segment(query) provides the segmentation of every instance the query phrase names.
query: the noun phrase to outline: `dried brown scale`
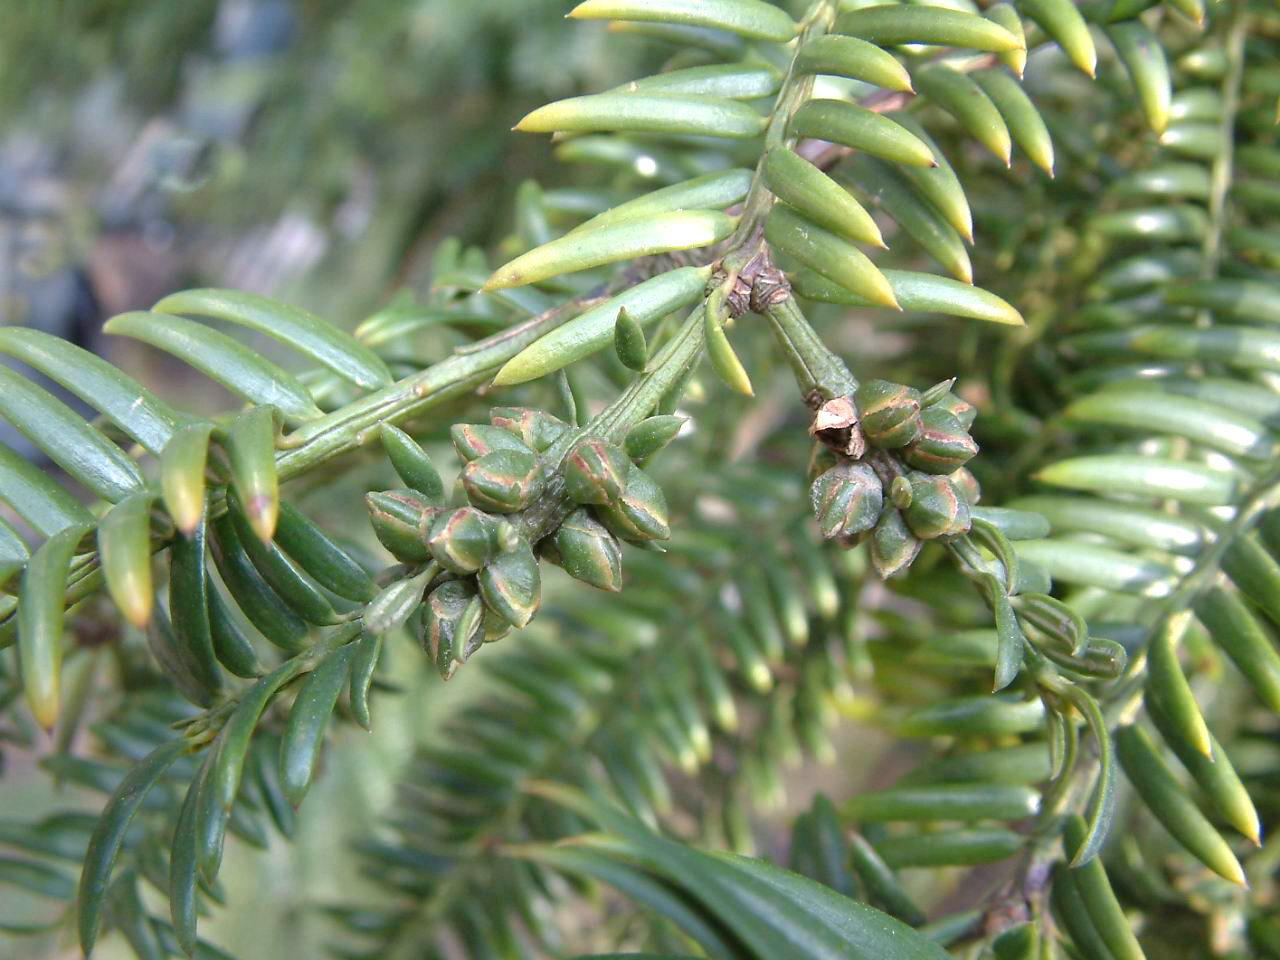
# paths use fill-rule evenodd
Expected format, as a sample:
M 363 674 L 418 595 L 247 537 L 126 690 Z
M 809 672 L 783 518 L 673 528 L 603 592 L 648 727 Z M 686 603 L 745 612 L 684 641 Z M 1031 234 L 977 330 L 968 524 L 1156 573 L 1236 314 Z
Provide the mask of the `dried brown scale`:
M 857 460 L 863 457 L 867 449 L 866 439 L 860 424 L 857 410 L 852 397 L 837 397 L 824 403 L 819 408 L 810 427 L 809 433 L 837 454 Z
M 769 307 L 790 297 L 791 289 L 784 273 L 774 265 L 768 247 L 762 245 L 737 272 L 725 300 L 730 318 L 737 318 L 749 312 L 765 315 Z M 727 279 L 729 272 L 723 265 L 713 276 L 712 283 L 717 285 Z

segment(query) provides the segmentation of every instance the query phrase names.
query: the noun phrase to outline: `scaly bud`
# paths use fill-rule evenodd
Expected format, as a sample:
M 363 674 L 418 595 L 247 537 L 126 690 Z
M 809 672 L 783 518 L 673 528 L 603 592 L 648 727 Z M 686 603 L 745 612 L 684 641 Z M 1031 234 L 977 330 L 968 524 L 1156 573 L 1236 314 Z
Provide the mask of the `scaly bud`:
M 460 580 L 444 583 L 431 592 L 421 608 L 422 644 L 435 663 L 442 677 L 447 680 L 483 641 L 483 604 L 472 582 Z
M 530 448 L 539 453 L 543 452 L 570 427 L 565 422 L 546 412 L 529 408 L 507 407 L 498 407 L 490 410 L 490 421 L 493 426 L 503 429 L 517 436 Z
M 970 506 L 976 505 L 980 501 L 981 489 L 975 476 L 966 468 L 961 468 L 950 475 L 950 479 Z
M 885 510 L 876 526 L 871 539 L 871 558 L 874 566 L 880 576 L 886 579 L 906 568 L 912 563 L 922 547 L 922 542 L 911 534 L 899 510 L 893 508 Z
M 954 385 L 957 378 L 953 377 L 935 384 L 921 393 L 920 398 L 921 408 L 930 407 L 940 400 Z
M 901 448 L 916 439 L 921 430 L 919 393 L 913 389 L 904 385 L 882 380 L 873 380 L 860 385 L 855 396 L 861 415 L 861 423 L 868 442 L 874 446 L 886 449 Z
M 621 546 L 617 538 L 585 509 L 579 509 L 570 515 L 552 536 L 543 542 L 542 552 L 547 559 L 560 566 L 572 577 L 602 590 L 619 591 L 622 585 Z
M 599 438 L 591 438 L 578 443 L 564 460 L 563 475 L 566 494 L 577 503 L 587 505 L 603 505 L 613 502 L 623 491 L 632 465 L 623 450 L 615 445 Z
M 629 468 L 627 483 L 621 496 L 609 505 L 596 507 L 597 516 L 605 526 L 622 539 L 639 541 L 668 539 L 670 535 L 667 504 L 661 488 L 641 469 L 633 465 Z
M 967 431 L 971 427 L 978 414 L 975 407 L 949 390 L 932 403 L 930 407 L 943 409 L 952 413 Z
M 474 573 L 504 550 L 514 548 L 517 543 L 517 534 L 510 524 L 472 507 L 464 507 L 436 516 L 430 526 L 426 541 L 431 557 L 451 572 L 461 574 Z
M 978 451 L 978 447 L 961 422 L 950 411 L 938 406 L 925 408 L 921 415 L 922 430 L 919 437 L 905 448 L 903 456 L 907 463 L 916 469 L 935 474 L 947 475 L 964 466 Z
M 484 610 L 482 643 L 490 643 L 498 641 L 512 631 L 512 625 L 486 606 Z M 469 656 L 471 651 L 463 651 Z
M 524 509 L 540 493 L 544 480 L 543 472 L 536 456 L 529 451 L 497 450 L 466 464 L 460 477 L 470 503 L 480 508 L 500 513 L 511 513 Z
M 486 424 L 459 424 L 451 427 L 451 439 L 460 459 L 469 462 L 490 453 L 502 450 L 512 450 L 522 452 L 532 452 L 528 446 L 519 438 L 506 429 Z
M 532 618 L 540 605 L 540 574 L 538 562 L 526 540 L 521 537 L 515 549 L 500 555 L 485 566 L 478 575 L 480 592 L 488 609 L 516 628 L 524 627 Z
M 904 512 L 907 525 L 916 536 L 922 539 L 932 539 L 944 536 L 954 536 L 968 532 L 971 524 L 969 506 L 961 493 L 948 477 L 913 472 L 910 476 L 912 496 L 910 505 Z
M 420 533 L 441 510 L 424 495 L 417 491 L 404 489 L 369 493 L 365 498 L 374 532 L 381 543 L 399 560 L 411 563 L 429 560 L 431 555 Z
M 811 501 L 822 535 L 826 538 L 852 538 L 871 529 L 875 524 L 883 505 L 883 489 L 879 479 L 870 466 L 844 461 L 829 469 L 814 481 L 811 488 Z

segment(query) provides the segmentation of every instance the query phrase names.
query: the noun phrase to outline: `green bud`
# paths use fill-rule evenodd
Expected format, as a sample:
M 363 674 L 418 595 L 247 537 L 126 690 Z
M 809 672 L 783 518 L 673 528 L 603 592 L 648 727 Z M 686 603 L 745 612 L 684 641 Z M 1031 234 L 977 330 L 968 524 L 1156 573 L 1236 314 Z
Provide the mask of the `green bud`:
M 871 529 L 875 524 L 883 505 L 883 489 L 879 478 L 869 466 L 844 460 L 825 472 L 814 481 L 811 488 L 811 500 L 821 533 L 826 538 L 853 538 Z
M 596 507 L 597 515 L 603 524 L 621 539 L 639 541 L 668 539 L 670 535 L 667 504 L 661 488 L 641 469 L 633 465 L 629 468 L 627 483 L 621 496 L 609 505 Z
M 872 380 L 861 385 L 856 392 L 856 402 L 861 415 L 862 428 L 869 443 L 879 448 L 892 449 L 904 446 L 916 439 L 921 430 L 919 393 L 913 389 L 904 385 L 882 380 Z
M 625 486 L 632 465 L 623 450 L 615 445 L 599 438 L 592 438 L 580 442 L 566 457 L 563 466 L 563 475 L 566 494 L 577 503 L 588 505 L 604 505 L 612 502 L 620 496 Z
M 950 391 L 956 381 L 956 377 L 953 377 L 935 384 L 924 391 L 919 397 L 922 408 L 930 407 L 939 401 L 944 395 Z
M 970 506 L 976 505 L 980 501 L 981 489 L 975 476 L 966 468 L 961 468 L 950 475 L 950 479 Z
M 444 496 L 443 482 L 427 454 L 417 442 L 406 433 L 389 423 L 383 423 L 379 429 L 383 446 L 397 474 L 408 487 L 417 490 L 433 500 L 438 501 Z
M 490 415 L 491 424 L 517 436 L 530 448 L 539 453 L 543 452 L 570 427 L 565 422 L 546 412 L 529 408 L 507 407 L 491 408 Z
M 978 414 L 975 407 L 948 390 L 939 397 L 930 407 L 943 409 L 951 412 L 967 431 L 971 427 Z
M 430 526 L 426 541 L 431 557 L 447 570 L 460 574 L 475 573 L 504 550 L 515 548 L 517 535 L 510 524 L 472 507 L 464 507 L 437 515 Z
M 954 536 L 968 532 L 971 524 L 969 506 L 961 493 L 948 477 L 913 472 L 910 477 L 912 492 L 911 505 L 904 511 L 907 525 L 916 536 L 922 539 L 933 539 L 944 536 Z
M 639 323 L 623 307 L 619 310 L 615 326 L 614 335 L 615 350 L 620 361 L 628 368 L 634 371 L 643 372 L 648 362 L 648 348 L 643 330 Z
M 899 475 L 894 478 L 889 489 L 890 498 L 895 506 L 900 509 L 907 509 L 911 504 L 913 495 L 912 482 L 905 476 Z
M 407 489 L 368 493 L 365 498 L 374 532 L 381 543 L 399 560 L 412 563 L 428 560 L 431 555 L 420 533 L 440 511 L 426 496 L 416 491 Z
M 687 419 L 673 415 L 659 415 L 644 420 L 630 430 L 625 439 L 624 445 L 627 456 L 636 461 L 643 461 L 660 451 L 677 436 Z
M 489 643 L 495 642 L 501 639 L 511 632 L 513 626 L 500 616 L 492 611 L 489 607 L 484 606 L 482 643 Z M 463 651 L 469 656 L 471 651 Z
M 922 430 L 920 436 L 905 448 L 904 458 L 908 464 L 915 468 L 929 473 L 947 475 L 960 468 L 978 452 L 978 447 L 961 422 L 950 411 L 938 406 L 926 408 L 921 414 Z
M 460 477 L 470 503 L 478 507 L 500 513 L 511 513 L 524 509 L 540 493 L 544 480 L 543 471 L 536 456 L 531 451 L 497 450 L 466 464 Z
M 621 546 L 617 539 L 585 509 L 579 509 L 570 515 L 555 533 L 543 543 L 542 551 L 546 558 L 560 566 L 572 577 L 603 590 L 618 591 L 622 585 Z
M 515 549 L 500 555 L 485 566 L 478 575 L 480 592 L 488 609 L 508 623 L 518 628 L 523 627 L 532 619 L 540 603 L 540 574 L 538 562 L 526 540 L 521 537 Z
M 483 622 L 484 606 L 473 584 L 469 580 L 443 583 L 432 591 L 421 608 L 422 646 L 431 657 L 442 677 L 447 680 L 481 643 L 484 637 Z
M 887 579 L 910 565 L 918 554 L 923 543 L 911 533 L 899 510 L 889 509 L 884 511 L 874 530 L 871 541 L 871 558 L 874 566 L 880 576 Z
M 504 450 L 523 452 L 532 452 L 528 446 L 510 432 L 502 428 L 486 424 L 459 424 L 451 427 L 451 439 L 460 458 L 468 462 L 493 452 Z

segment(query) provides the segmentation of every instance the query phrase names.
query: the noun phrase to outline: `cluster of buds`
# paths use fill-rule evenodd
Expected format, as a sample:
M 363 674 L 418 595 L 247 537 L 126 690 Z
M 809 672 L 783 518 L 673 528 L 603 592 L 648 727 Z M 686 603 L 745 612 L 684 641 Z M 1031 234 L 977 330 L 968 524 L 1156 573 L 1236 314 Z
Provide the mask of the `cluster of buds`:
M 446 579 L 429 591 L 417 617 L 423 644 L 446 679 L 481 646 L 527 624 L 538 610 L 541 593 L 539 556 L 560 566 L 573 577 L 603 590 L 621 589 L 621 541 L 644 542 L 669 537 L 667 504 L 660 488 L 621 447 L 596 437 L 582 436 L 563 455 L 551 450 L 573 427 L 545 412 L 523 408 L 494 408 L 489 423 L 456 425 L 450 435 L 464 466 L 459 479 L 458 506 L 446 506 L 439 497 L 412 488 L 369 493 L 366 500 L 375 534 L 385 547 L 406 565 L 438 564 Z M 520 515 L 544 495 L 577 505 L 553 532 L 533 531 Z M 662 429 L 653 443 L 664 444 L 675 431 Z
M 869 538 L 873 563 L 884 578 L 910 566 L 926 540 L 962 535 L 970 529 L 970 507 L 978 498 L 977 484 L 964 466 L 979 449 L 968 432 L 976 414 L 974 408 L 951 392 L 952 380 L 924 392 L 882 379 L 861 384 L 853 395 L 833 398 L 820 405 L 810 431 L 820 443 L 812 470 L 811 500 L 823 536 L 850 547 Z

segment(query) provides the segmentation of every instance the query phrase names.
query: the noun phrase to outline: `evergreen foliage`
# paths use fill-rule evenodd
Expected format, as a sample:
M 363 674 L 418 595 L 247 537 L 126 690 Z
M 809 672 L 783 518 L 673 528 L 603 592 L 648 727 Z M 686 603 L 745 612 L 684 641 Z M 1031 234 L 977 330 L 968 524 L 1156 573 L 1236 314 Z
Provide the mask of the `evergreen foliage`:
M 89 422 L 28 378 L 0 366 L 0 414 L 50 457 L 65 483 L 0 448 L 0 613 L 0 692 L 6 731 L 76 729 L 89 685 L 117 684 L 90 750 L 48 754 L 49 774 L 104 795 L 100 817 L 54 813 L 34 824 L 0 823 L 0 879 L 61 904 L 50 925 L 74 925 L 86 954 L 106 928 L 120 932 L 140 958 L 225 955 L 199 938 L 198 920 L 224 898 L 217 876 L 227 834 L 258 846 L 288 835 L 336 726 L 371 723 L 371 701 L 396 695 L 381 654 L 413 637 L 439 675 L 480 674 L 415 755 L 386 824 L 362 826 L 361 859 L 383 893 L 376 904 L 327 903 L 339 957 L 560 957 L 591 949 L 678 959 L 1280 957 L 1275 897 L 1280 628 L 1280 141 L 1280 10 L 1262 0 L 1038 0 L 889 4 L 816 0 L 793 13 L 766 0 L 585 0 L 570 13 L 669 47 L 664 71 L 532 110 L 516 129 L 553 136 L 560 160 L 609 173 L 609 186 L 520 187 L 510 235 L 497 254 L 441 243 L 428 302 L 395 304 L 350 330 L 295 306 L 232 290 L 190 289 L 109 321 L 105 332 L 145 343 L 229 390 L 237 405 L 215 418 L 184 411 L 94 355 L 36 330 L 0 328 L 0 351 L 76 394 L 99 414 Z M 873 790 L 812 800 L 784 844 L 758 849 L 752 814 L 783 804 L 797 762 L 842 763 L 859 745 L 849 722 L 895 738 L 893 773 Z M 378 477 L 337 523 L 308 504 L 315 485 L 357 470 Z M 429 334 L 453 347 L 439 363 L 417 363 L 413 346 Z M 105 676 L 94 647 L 106 642 L 127 668 Z M 349 517 L 367 517 L 371 538 L 348 542 Z

